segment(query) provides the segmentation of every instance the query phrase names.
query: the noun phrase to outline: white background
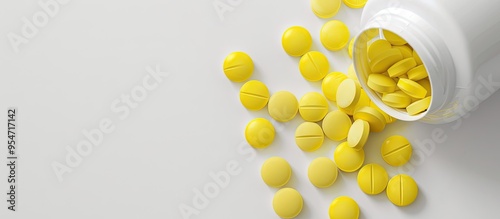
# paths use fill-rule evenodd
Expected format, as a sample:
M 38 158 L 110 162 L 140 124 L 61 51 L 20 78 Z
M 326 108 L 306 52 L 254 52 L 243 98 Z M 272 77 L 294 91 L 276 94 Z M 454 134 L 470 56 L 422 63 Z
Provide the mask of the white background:
M 247 122 L 256 117 L 269 117 L 266 110 L 250 113 L 239 103 L 238 92 L 242 83 L 231 83 L 224 75 L 221 67 L 225 56 L 233 51 L 245 51 L 253 58 L 256 68 L 252 78 L 266 82 L 271 92 L 288 89 L 299 98 L 308 91 L 320 91 L 320 83 L 305 82 L 298 70 L 298 59 L 288 56 L 281 48 L 281 35 L 288 26 L 301 25 L 309 29 L 314 40 L 313 49 L 324 52 L 329 58 L 332 71 L 346 72 L 351 61 L 345 51 L 327 52 L 319 41 L 319 29 L 328 19 L 320 19 L 313 14 L 307 1 L 220 1 L 233 9 L 224 13 L 222 20 L 214 8 L 214 0 L 170 1 L 151 0 L 137 1 L 72 1 L 66 4 L 25 44 L 19 45 L 19 53 L 15 53 L 7 37 L 9 33 L 21 34 L 23 16 L 29 19 L 42 9 L 35 0 L 0 1 L 0 108 L 5 113 L 1 122 L 6 122 L 6 107 L 18 107 L 19 142 L 18 199 L 17 213 L 7 212 L 5 203 L 1 205 L 0 218 L 182 218 L 178 208 L 182 204 L 193 206 L 194 189 L 201 189 L 213 181 L 208 174 L 224 170 L 227 163 L 237 162 L 241 169 L 206 207 L 190 218 L 277 218 L 271 204 L 276 189 L 267 187 L 260 178 L 260 167 L 263 161 L 272 156 L 282 156 L 290 162 L 293 170 L 292 180 L 287 186 L 295 188 L 302 193 L 306 205 L 298 218 L 326 218 L 330 202 L 338 196 L 347 195 L 355 199 L 360 206 L 362 218 L 495 218 L 500 200 L 499 118 L 500 94 L 494 94 L 469 116 L 458 123 L 443 125 L 398 122 L 387 127 L 384 132 L 372 134 L 366 148 L 366 163 L 375 162 L 387 168 L 391 176 L 399 172 L 409 173 L 417 181 L 420 191 L 417 200 L 410 206 L 401 208 L 389 203 L 385 193 L 371 197 L 361 192 L 356 183 L 356 173 L 341 173 L 333 186 L 326 189 L 316 189 L 307 180 L 307 168 L 310 161 L 319 156 L 332 157 L 336 143 L 326 139 L 322 148 L 314 153 L 303 153 L 294 143 L 293 133 L 302 120 L 299 115 L 289 123 L 277 125 L 277 137 L 271 147 L 257 152 L 244 144 L 243 130 Z M 101 120 L 108 118 L 114 123 L 115 131 L 104 135 L 103 141 L 59 182 L 52 168 L 54 162 L 66 163 L 67 147 L 74 148 L 84 139 L 82 131 L 97 128 Z M 111 109 L 112 102 L 136 89 L 147 74 L 146 66 L 157 66 L 170 75 L 122 120 Z M 395 134 L 405 135 L 415 146 L 413 160 L 402 169 L 390 168 L 381 158 L 379 152 L 382 139 Z M 352 37 L 360 30 L 358 24 L 362 10 L 351 9 L 343 5 L 335 18 L 344 21 L 350 28 Z M 4 164 L 0 169 L 0 201 L 5 202 L 7 168 Z M 0 125 L 2 148 L 6 147 L 6 125 Z M 432 140 L 433 133 L 444 135 L 445 141 Z M 0 163 L 5 164 L 6 149 L 1 149 Z M 431 151 L 421 149 L 425 143 Z

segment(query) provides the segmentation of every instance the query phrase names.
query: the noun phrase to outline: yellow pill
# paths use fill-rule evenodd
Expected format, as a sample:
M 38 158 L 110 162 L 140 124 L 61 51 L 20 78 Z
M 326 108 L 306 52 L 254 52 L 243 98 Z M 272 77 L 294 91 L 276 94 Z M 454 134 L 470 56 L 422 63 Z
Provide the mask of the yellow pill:
M 360 119 L 361 120 L 356 120 L 352 125 L 348 133 L 347 140 L 349 146 L 357 150 L 363 149 L 364 146 L 369 136 L 370 131 L 370 127 L 368 122 L 365 121 Z
M 353 116 L 354 120 L 356 120 L 360 119 L 368 122 L 370 126 L 370 131 L 375 132 L 380 132 L 385 129 L 386 121 L 384 115 L 377 110 L 371 107 L 362 107 L 355 112 Z
M 357 103 L 359 99 L 361 90 L 360 86 L 356 84 L 354 80 L 353 80 L 349 78 L 344 80 L 343 80 L 339 86 L 336 94 L 337 104 L 339 107 L 343 108 L 354 107 Z
M 270 145 L 273 141 L 275 136 L 275 131 L 274 127 L 271 122 L 266 119 L 262 118 L 257 118 L 250 121 L 247 125 L 245 129 L 245 137 L 247 141 L 252 147 L 257 148 L 265 148 Z
M 356 105 L 352 105 L 352 106 L 345 108 L 344 108 L 337 106 L 338 110 L 339 110 L 345 113 L 350 116 L 352 116 L 354 113 L 356 109 Z
M 425 97 L 427 93 L 427 90 L 419 84 L 414 81 L 410 80 L 411 79 L 400 78 L 397 84 L 398 87 L 404 92 L 410 96 L 417 99 L 420 99 Z
M 387 50 L 391 49 L 393 47 L 392 46 L 387 40 L 383 39 L 374 39 L 368 42 L 367 53 L 369 60 L 373 60 L 374 59 L 379 55 Z
M 317 16 L 321 18 L 328 18 L 332 17 L 337 14 L 339 10 L 341 5 L 341 1 L 339 0 L 311 0 L 310 2 L 313 13 Z
M 348 134 L 350 128 L 352 124 L 352 122 L 349 116 L 345 113 L 341 111 L 337 110 L 331 112 L 326 115 L 322 123 L 322 128 L 326 136 L 330 139 L 334 141 L 340 141 L 346 138 Z
M 430 82 L 428 78 L 423 79 L 416 82 L 419 84 L 427 90 L 426 98 L 427 96 L 432 96 L 432 91 Z
M 375 195 L 383 192 L 386 188 L 389 180 L 387 171 L 381 166 L 377 164 L 371 163 L 373 164 L 368 164 L 361 168 L 358 174 L 357 179 L 358 184 L 361 190 L 365 193 L 371 195 Z
M 280 122 L 285 122 L 289 121 L 293 119 L 297 113 L 298 109 L 298 102 L 295 96 L 291 93 L 287 91 L 279 91 L 272 95 L 270 99 L 268 105 L 268 111 L 271 117 L 276 120 Z
M 400 61 L 391 66 L 387 71 L 390 77 L 398 77 L 402 75 L 407 73 L 408 71 L 416 66 L 416 63 L 414 59 L 412 58 L 408 58 Z
M 368 87 L 377 92 L 382 93 L 390 93 L 395 91 L 396 87 L 396 82 L 389 77 L 382 74 L 370 74 L 368 77 L 367 83 Z
M 265 84 L 259 81 L 255 80 L 252 80 L 247 82 L 241 87 L 240 92 L 240 100 L 243 106 L 248 109 L 251 110 L 259 110 L 265 107 L 266 106 L 270 96 L 269 90 Z
M 387 105 L 391 107 L 400 109 L 405 108 L 412 103 L 412 98 L 408 95 L 405 93 L 401 91 L 394 91 L 396 92 L 384 94 L 382 97 L 382 101 Z
M 396 48 L 400 50 L 402 54 L 404 59 L 408 58 L 412 58 L 413 56 L 413 49 L 408 45 L 404 45 L 400 46 L 394 46 L 391 48 Z
M 355 107 L 354 111 L 356 111 L 356 110 L 366 106 L 370 106 L 371 102 L 370 98 L 369 97 L 363 89 L 361 89 L 360 96 L 360 97 Z
M 363 149 L 359 150 L 355 150 L 354 148 L 349 147 L 348 142 L 344 142 L 339 145 L 336 148 L 334 152 L 334 159 L 339 169 L 345 172 L 353 172 L 359 169 L 363 164 L 365 158 L 365 154 Z
M 320 52 L 315 51 L 311 51 L 302 56 L 299 63 L 299 69 L 302 75 L 306 80 L 311 81 L 318 81 L 324 78 L 328 72 L 330 67 L 329 64 L 328 60 L 325 55 Z
M 350 58 L 352 59 L 354 46 L 355 38 L 352 38 L 349 43 L 348 48 L 348 53 Z
M 357 85 L 361 87 L 360 82 L 359 84 L 359 80 L 358 78 L 353 64 L 351 64 L 348 69 L 348 72 L 347 77 L 355 81 Z
M 285 31 L 282 36 L 282 46 L 285 51 L 288 55 L 297 57 L 303 55 L 309 51 L 312 45 L 312 38 L 308 30 L 303 27 L 299 26 L 292 26 Z
M 338 173 L 338 169 L 335 163 L 331 159 L 324 157 L 315 158 L 311 163 L 308 168 L 308 177 L 311 183 L 315 186 L 319 188 L 326 188 L 332 185 L 336 181 Z
M 275 187 L 281 187 L 285 185 L 289 180 L 291 178 L 292 170 L 288 162 L 284 159 L 280 157 L 271 157 L 264 162 L 261 168 L 261 176 L 263 180 L 268 186 Z
M 305 122 L 300 125 L 297 128 L 295 132 L 295 141 L 297 145 L 300 149 L 304 151 L 311 152 L 316 150 L 321 147 L 322 144 L 324 140 L 324 134 L 322 129 L 317 123 L 309 122 Z
M 349 7 L 355 9 L 361 8 L 365 6 L 365 5 L 368 0 L 343 0 L 344 4 Z
M 370 70 L 374 73 L 382 73 L 387 71 L 391 66 L 400 61 L 403 59 L 403 55 L 401 53 L 399 49 L 389 49 L 378 55 L 372 60 L 370 62 Z
M 398 206 L 407 206 L 414 202 L 418 195 L 418 188 L 417 184 L 413 178 L 407 175 L 403 174 L 399 174 L 391 178 L 388 183 L 386 192 L 389 199 L 392 203 Z
M 433 96 L 430 96 L 426 97 L 424 99 L 418 100 L 406 107 L 407 113 L 411 116 L 416 115 L 428 109 L 431 102 L 431 97 Z
M 329 207 L 329 218 L 332 219 L 358 219 L 359 217 L 360 212 L 358 204 L 351 198 L 346 196 L 341 196 L 332 201 L 332 202 Z
M 299 111 L 301 116 L 305 121 L 316 122 L 322 120 L 327 113 L 329 108 L 327 99 L 322 95 L 320 93 L 314 92 L 307 92 L 301 99 L 299 103 Z
M 350 37 L 350 33 L 348 27 L 342 22 L 338 20 L 332 20 L 325 23 L 321 29 L 320 34 L 320 40 L 323 46 L 327 49 L 333 51 L 337 51 L 342 49 L 348 44 Z
M 336 95 L 338 88 L 338 87 L 342 81 L 346 79 L 347 77 L 346 75 L 340 72 L 334 72 L 330 73 L 323 79 L 321 88 L 323 93 L 327 99 L 334 101 L 336 101 Z
M 410 160 L 412 153 L 412 147 L 409 141 L 403 136 L 396 135 L 388 138 L 383 142 L 381 149 L 381 155 L 385 162 L 392 166 L 401 166 L 405 164 Z
M 413 51 L 413 57 L 418 65 L 422 65 L 423 63 L 420 57 L 416 51 L 414 49 Z
M 242 52 L 233 52 L 226 57 L 223 64 L 223 69 L 226 76 L 229 80 L 236 82 L 241 82 L 247 80 L 252 74 L 254 69 L 254 65 L 252 59 L 246 53 Z
M 415 81 L 421 80 L 427 77 L 428 77 L 427 71 L 424 65 L 420 65 L 411 69 L 407 72 L 408 78 L 409 79 Z
M 407 44 L 406 40 L 403 39 L 403 38 L 396 34 L 390 31 L 385 30 L 383 31 L 384 37 L 384 38 L 388 40 L 392 45 L 399 46 Z
M 396 119 L 390 116 L 379 108 L 374 102 L 370 102 L 370 105 L 369 106 L 375 109 L 384 116 L 385 120 L 386 120 L 386 124 L 390 124 L 395 122 L 396 120 Z
M 272 202 L 274 211 L 279 217 L 287 219 L 295 217 L 299 215 L 303 207 L 303 199 L 301 195 L 297 190 L 290 188 L 283 188 L 276 192 Z

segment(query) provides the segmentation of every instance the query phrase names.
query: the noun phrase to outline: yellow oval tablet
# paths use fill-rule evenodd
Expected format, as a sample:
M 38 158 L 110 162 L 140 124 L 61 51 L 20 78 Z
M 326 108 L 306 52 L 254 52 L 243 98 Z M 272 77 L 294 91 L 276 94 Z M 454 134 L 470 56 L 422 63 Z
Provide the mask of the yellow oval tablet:
M 261 168 L 261 176 L 263 180 L 268 186 L 275 187 L 281 187 L 285 185 L 289 180 L 291 178 L 292 170 L 288 162 L 284 159 L 280 157 L 271 157 L 265 161 Z
M 427 97 L 432 95 L 432 91 L 430 82 L 428 78 L 423 79 L 418 81 L 415 81 L 427 90 L 426 98 Z
M 393 47 L 392 46 L 387 40 L 383 39 L 373 39 L 368 42 L 367 53 L 369 60 L 373 60 L 374 59 L 379 55 L 387 50 L 391 49 Z
M 338 20 L 333 20 L 325 23 L 322 28 L 320 32 L 320 40 L 323 46 L 327 49 L 333 51 L 337 51 L 342 49 L 348 44 L 350 37 L 350 33 L 348 27 L 342 22 Z
M 413 178 L 407 175 L 403 174 L 399 174 L 391 178 L 388 183 L 386 192 L 389 199 L 392 203 L 398 206 L 407 206 L 414 202 L 418 195 L 418 188 L 417 184 Z
M 326 136 L 330 139 L 334 141 L 340 141 L 346 138 L 348 134 L 350 128 L 352 124 L 352 122 L 349 116 L 345 113 L 341 111 L 337 110 L 331 112 L 326 115 L 322 123 L 322 128 Z
M 420 99 L 425 97 L 427 93 L 427 90 L 419 84 L 409 79 L 400 78 L 397 84 L 398 87 L 404 92 L 410 96 L 414 98 Z
M 412 103 L 412 98 L 408 95 L 405 93 L 401 91 L 394 91 L 396 92 L 384 94 L 382 97 L 382 101 L 387 105 L 391 107 L 400 109 L 405 108 Z
M 425 99 L 418 100 L 414 102 L 405 108 L 410 116 L 416 115 L 427 110 L 428 109 L 431 102 L 431 96 L 428 97 L 423 98 Z
M 358 184 L 361 190 L 365 193 L 370 195 L 374 195 L 378 194 L 382 192 L 386 189 L 387 184 L 389 180 L 388 174 L 385 169 L 381 166 L 377 164 L 371 163 L 373 164 L 368 164 L 361 168 L 358 174 L 357 179 Z
M 254 65 L 252 59 L 246 53 L 242 52 L 233 52 L 226 57 L 223 64 L 223 69 L 226 76 L 229 80 L 236 82 L 241 82 L 247 80 L 252 74 L 254 69 Z
M 370 66 L 370 70 L 374 73 L 382 73 L 387 71 L 391 66 L 400 61 L 403 59 L 403 55 L 401 53 L 399 49 L 392 49 L 392 48 L 385 51 L 378 55 L 372 60 L 371 60 L 369 64 Z
M 338 88 L 338 87 L 342 81 L 346 79 L 347 77 L 346 75 L 340 72 L 334 72 L 330 73 L 323 79 L 321 88 L 323 93 L 327 99 L 334 101 L 336 101 L 336 95 Z
M 255 80 L 252 80 L 247 82 L 241 87 L 240 92 L 240 100 L 243 106 L 248 109 L 251 110 L 259 110 L 265 107 L 266 106 L 269 99 L 270 94 L 268 89 L 266 85 L 263 83 L 259 81 Z
M 329 106 L 328 107 L 328 102 L 324 96 L 319 93 L 315 92 L 307 92 L 301 99 L 299 103 L 299 110 L 300 114 L 305 121 L 316 122 L 322 120 L 324 117 L 328 112 Z
M 370 74 L 368 77 L 367 83 L 368 87 L 377 92 L 382 93 L 390 93 L 395 91 L 396 87 L 396 82 L 389 77 L 382 74 Z
M 381 149 L 381 155 L 385 162 L 392 166 L 400 166 L 406 164 L 410 160 L 412 153 L 412 147 L 409 141 L 405 137 L 397 135 L 395 135 L 386 139 L 383 143 Z
M 269 146 L 273 142 L 275 135 L 275 131 L 274 127 L 271 122 L 266 119 L 262 118 L 257 118 L 250 121 L 247 125 L 245 129 L 245 137 L 247 141 L 252 147 L 257 148 L 265 148 Z
M 311 0 L 310 2 L 313 13 L 317 16 L 321 18 L 328 18 L 332 17 L 337 14 L 339 10 L 341 5 L 341 1 L 339 0 Z
M 404 59 L 408 58 L 412 58 L 413 56 L 413 49 L 408 45 L 404 45 L 400 46 L 392 46 L 392 48 L 396 48 L 400 50 L 402 54 Z
M 420 57 L 416 51 L 414 49 L 413 51 L 413 57 L 418 65 L 422 65 L 423 63 Z
M 403 38 L 396 34 L 390 31 L 386 30 L 383 31 L 384 37 L 384 38 L 388 40 L 392 45 L 399 46 L 407 44 L 406 40 L 403 39 Z
M 293 218 L 299 215 L 303 207 L 303 199 L 301 195 L 297 190 L 290 188 L 284 188 L 277 191 L 273 199 L 273 208 L 275 212 L 279 217 L 287 219 L 289 218 Z
M 268 105 L 268 111 L 271 117 L 276 120 L 280 122 L 285 122 L 289 121 L 293 119 L 297 113 L 298 109 L 298 102 L 295 96 L 291 93 L 287 91 L 279 91 L 272 95 L 270 99 Z
M 322 129 L 317 123 L 309 122 L 305 122 L 298 126 L 295 132 L 295 139 L 296 143 L 300 149 L 304 151 L 311 152 L 316 150 L 321 147 L 322 144 L 324 140 L 324 134 Z
M 330 204 L 329 211 L 329 218 L 332 219 L 358 219 L 359 217 L 360 212 L 358 204 L 351 198 L 346 196 L 341 196 L 337 198 Z
M 356 84 L 354 80 L 353 80 L 349 78 L 344 80 L 343 80 L 339 86 L 336 94 L 337 104 L 339 107 L 343 108 L 347 108 L 351 106 L 353 106 L 354 107 L 357 103 L 359 99 L 361 90 L 360 86 Z
M 356 120 L 352 125 L 348 133 L 347 140 L 349 146 L 357 150 L 359 150 L 363 148 L 369 136 L 370 131 L 370 127 L 368 122 L 365 121 L 360 119 L 361 120 Z
M 347 142 L 343 142 L 337 146 L 334 152 L 334 159 L 339 169 L 345 172 L 353 172 L 359 169 L 363 164 L 365 158 L 365 154 L 363 149 L 359 150 L 355 150 L 354 148 L 349 147 L 348 143 Z
M 324 78 L 327 74 L 329 70 L 330 66 L 328 60 L 325 55 L 319 52 L 315 51 L 311 51 L 302 56 L 299 62 L 299 69 L 302 75 L 306 80 L 311 81 L 318 81 Z
M 321 157 L 314 159 L 311 163 L 308 168 L 308 177 L 311 183 L 315 186 L 319 188 L 326 188 L 332 185 L 336 181 L 338 173 L 338 169 L 334 162 L 330 159 L 325 157 Z
M 402 75 L 407 73 L 408 71 L 416 66 L 416 63 L 414 59 L 412 58 L 406 58 L 396 63 L 390 67 L 387 71 L 390 77 L 398 77 Z
M 348 48 L 348 53 L 350 58 L 352 59 L 354 46 L 355 38 L 352 38 L 349 43 Z
M 411 69 L 407 72 L 408 78 L 409 79 L 415 81 L 421 80 L 429 76 L 426 69 L 424 65 L 420 65 Z
M 285 51 L 288 55 L 297 57 L 303 55 L 309 51 L 312 45 L 312 38 L 308 30 L 303 27 L 299 26 L 292 26 L 286 30 L 283 34 L 282 39 L 282 46 Z
M 382 113 L 381 113 L 377 110 L 371 107 L 362 107 L 355 112 L 353 117 L 355 121 L 356 120 L 360 119 L 366 121 L 370 124 L 370 130 L 373 132 L 380 132 L 384 129 L 386 124 L 386 120 Z

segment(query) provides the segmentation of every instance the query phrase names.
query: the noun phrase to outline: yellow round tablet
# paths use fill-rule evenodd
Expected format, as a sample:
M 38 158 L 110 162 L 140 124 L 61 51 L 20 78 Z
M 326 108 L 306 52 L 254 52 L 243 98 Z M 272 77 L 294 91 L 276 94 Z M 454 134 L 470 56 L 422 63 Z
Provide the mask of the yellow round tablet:
M 370 70 L 374 73 L 382 73 L 387 71 L 391 66 L 400 61 L 404 58 L 400 50 L 398 49 L 391 48 L 391 49 L 386 50 L 378 55 L 373 59 L 369 62 Z
M 376 58 L 379 55 L 387 50 L 391 49 L 393 47 L 392 46 L 388 41 L 384 39 L 380 39 L 376 38 L 376 39 L 371 40 L 368 42 L 367 53 L 369 59 L 372 60 Z
M 223 69 L 226 76 L 229 80 L 236 82 L 241 82 L 247 80 L 252 74 L 254 69 L 254 65 L 252 59 L 246 53 L 242 52 L 233 52 L 226 57 L 223 64 Z
M 413 57 L 418 65 L 422 65 L 423 63 L 420 57 L 416 51 L 414 49 L 413 51 Z
M 397 86 L 396 87 L 396 82 L 389 77 L 385 75 L 381 74 L 370 74 L 368 77 L 367 83 L 368 87 L 377 92 L 382 93 L 390 93 L 394 92 Z
M 410 160 L 412 153 L 412 147 L 409 141 L 405 137 L 397 135 L 395 135 L 386 139 L 383 143 L 381 149 L 381 155 L 385 162 L 392 166 L 401 166 L 405 164 Z
M 297 145 L 300 149 L 304 151 L 311 152 L 316 150 L 322 146 L 324 139 L 324 134 L 322 129 L 317 123 L 309 122 L 305 122 L 298 126 L 295 132 L 295 141 Z
M 404 59 L 413 57 L 413 49 L 408 45 L 404 45 L 400 46 L 394 46 L 391 48 L 396 48 L 400 50 L 402 54 Z
M 330 159 L 325 157 L 321 157 L 314 159 L 311 163 L 308 168 L 308 177 L 311 183 L 315 186 L 319 188 L 326 188 L 332 185 L 337 179 L 338 171 L 336 164 Z
M 282 188 L 276 193 L 273 199 L 273 208 L 276 214 L 280 217 L 285 219 L 294 218 L 299 215 L 302 210 L 303 206 L 303 199 L 301 195 L 297 190 L 290 188 Z
M 392 45 L 399 46 L 407 44 L 406 40 L 403 39 L 403 38 L 396 34 L 390 31 L 386 30 L 383 31 L 384 37 L 384 38 L 388 40 Z
M 413 178 L 407 175 L 403 174 L 399 174 L 391 178 L 388 183 L 386 192 L 389 199 L 392 203 L 398 206 L 407 206 L 413 203 L 416 199 L 418 195 L 418 188 L 417 184 Z
M 322 123 L 322 128 L 326 136 L 330 139 L 334 141 L 340 141 L 346 138 L 348 134 L 350 128 L 352 124 L 352 122 L 349 116 L 345 113 L 339 110 L 329 112 L 325 117 Z
M 329 50 L 333 51 L 337 51 L 342 49 L 348 44 L 350 37 L 350 33 L 348 27 L 342 22 L 338 20 L 333 20 L 325 23 L 322 28 L 320 32 L 320 40 L 324 47 Z
M 386 188 L 388 181 L 389 181 L 388 174 L 385 169 L 381 166 L 377 164 L 371 163 L 373 164 L 368 164 L 361 168 L 358 174 L 357 179 L 358 184 L 361 190 L 365 193 L 371 195 L 375 195 L 383 192 Z
M 426 69 L 424 65 L 420 65 L 411 69 L 407 72 L 408 78 L 409 79 L 415 81 L 421 80 L 429 76 Z
M 360 212 L 358 204 L 351 198 L 346 196 L 341 196 L 337 198 L 330 204 L 329 211 L 329 218 L 332 219 L 358 219 L 359 217 Z
M 265 107 L 266 106 L 269 99 L 270 94 L 268 89 L 266 85 L 263 83 L 259 81 L 255 80 L 252 80 L 247 82 L 241 87 L 240 92 L 240 100 L 243 106 L 248 109 L 251 110 L 259 110 Z
M 352 59 L 354 47 L 355 38 L 352 38 L 349 43 L 348 48 L 348 53 L 350 58 Z
M 357 150 L 363 149 L 364 146 L 369 136 L 370 130 L 370 128 L 369 123 L 361 119 L 354 121 L 348 133 L 347 140 L 349 146 Z
M 343 108 L 347 108 L 351 106 L 355 106 L 357 103 L 359 99 L 361 90 L 360 86 L 356 84 L 354 80 L 353 80 L 349 78 L 342 81 L 339 86 L 336 94 L 337 104 L 339 107 Z
M 369 0 L 343 0 L 344 4 L 351 8 L 356 9 L 364 7 L 366 3 Z
M 312 38 L 308 30 L 303 27 L 299 26 L 293 26 L 284 31 L 282 38 L 282 46 L 285 51 L 288 55 L 297 57 L 303 55 L 309 51 L 312 45 Z
M 275 135 L 275 131 L 274 127 L 270 121 L 266 119 L 262 118 L 257 118 L 250 121 L 247 125 L 245 129 L 245 137 L 247 141 L 252 147 L 257 148 L 265 148 L 269 146 L 273 142 Z
M 343 142 L 337 146 L 334 152 L 334 159 L 339 169 L 345 172 L 353 172 L 359 169 L 363 164 L 365 158 L 365 154 L 363 149 L 359 150 L 355 150 L 354 148 L 350 147 L 349 146 L 347 142 Z
M 311 51 L 302 56 L 299 62 L 299 69 L 302 75 L 306 80 L 311 81 L 318 81 L 324 78 L 327 74 L 329 70 L 330 66 L 328 60 L 325 55 L 320 52 L 316 51 Z
M 321 18 L 328 18 L 332 17 L 337 14 L 340 8 L 341 4 L 341 0 L 312 0 L 310 1 L 312 10 L 315 15 Z
M 284 159 L 280 157 L 271 157 L 264 162 L 261 168 L 261 176 L 263 180 L 268 186 L 275 187 L 281 187 L 285 185 L 289 180 L 291 178 L 292 170 L 288 162 Z
M 426 98 L 427 97 L 432 95 L 432 91 L 430 82 L 428 78 L 423 79 L 418 81 L 415 81 L 427 90 Z
M 387 105 L 391 107 L 400 109 L 405 108 L 412 103 L 412 98 L 408 95 L 405 93 L 401 91 L 394 91 L 396 92 L 384 94 L 382 97 L 382 101 Z
M 431 97 L 433 96 L 429 96 L 427 97 L 423 98 L 425 99 L 418 100 L 406 107 L 407 113 L 411 116 L 416 115 L 427 110 L 428 109 L 431 102 Z
M 427 91 L 426 89 L 419 84 L 414 81 L 410 80 L 411 79 L 400 78 L 397 84 L 398 87 L 404 92 L 410 96 L 414 98 L 420 99 L 426 97 Z
M 338 88 L 338 87 L 342 81 L 346 79 L 347 77 L 346 75 L 340 72 L 334 72 L 330 73 L 323 79 L 321 88 L 323 93 L 327 99 L 334 101 L 336 101 L 336 95 Z
M 371 102 L 370 98 L 369 97 L 363 89 L 361 89 L 360 96 L 360 97 L 355 107 L 354 111 L 356 111 L 356 110 L 366 106 L 370 106 Z
M 385 120 L 386 120 L 386 124 L 390 124 L 396 121 L 396 119 L 390 116 L 379 108 L 374 102 L 370 102 L 370 105 L 369 106 L 375 109 L 384 116 Z
M 380 132 L 385 129 L 386 121 L 384 115 L 377 110 L 371 107 L 362 107 L 355 112 L 353 116 L 354 120 L 363 119 L 361 120 L 367 121 L 370 125 L 370 131 L 375 132 Z
M 268 107 L 268 111 L 271 117 L 277 121 L 281 122 L 285 122 L 289 121 L 293 119 L 297 113 L 298 109 L 298 102 L 295 96 L 291 93 L 287 91 L 279 91 L 272 95 L 269 100 Z
M 390 67 L 387 71 L 390 77 L 398 77 L 402 75 L 407 73 L 409 70 L 413 68 L 417 65 L 414 59 L 412 58 L 406 58 L 396 63 Z
M 316 122 L 322 120 L 327 113 L 329 108 L 327 99 L 324 96 L 317 92 L 308 92 L 300 99 L 299 104 L 299 112 L 301 116 L 305 121 Z

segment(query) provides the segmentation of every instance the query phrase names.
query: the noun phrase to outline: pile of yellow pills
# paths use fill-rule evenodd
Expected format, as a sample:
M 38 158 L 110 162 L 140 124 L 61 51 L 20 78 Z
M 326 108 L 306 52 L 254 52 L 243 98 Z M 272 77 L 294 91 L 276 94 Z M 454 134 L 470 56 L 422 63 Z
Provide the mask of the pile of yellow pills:
M 383 192 L 386 188 L 389 178 L 387 171 L 381 166 L 377 164 L 372 163 L 366 165 L 361 168 L 358 174 L 357 179 L 358 184 L 361 190 L 365 193 L 371 195 L 375 195 Z
M 383 114 L 379 111 L 371 107 L 363 107 L 359 109 L 354 113 L 353 118 L 356 120 L 360 119 L 368 122 L 370 126 L 370 130 L 373 132 L 380 132 L 384 130 L 387 123 L 385 118 Z
M 358 205 L 352 198 L 345 196 L 340 196 L 335 199 L 330 205 L 329 210 L 329 218 L 332 219 L 357 219 L 359 218 L 360 210 Z
M 326 188 L 332 185 L 336 181 L 338 173 L 338 169 L 334 162 L 330 159 L 325 157 L 320 157 L 313 160 L 310 164 L 308 168 L 308 177 L 311 183 L 315 186 L 319 188 Z
M 271 157 L 265 161 L 261 168 L 261 176 L 263 180 L 268 186 L 275 187 L 281 187 L 285 185 L 289 180 L 291 178 L 292 170 L 288 162 L 284 159 L 280 157 Z
M 296 190 L 292 188 L 283 188 L 276 192 L 273 199 L 272 203 L 274 211 L 279 217 L 287 219 L 289 218 L 293 218 L 299 215 L 302 210 L 303 206 L 303 199 L 300 193 Z
M 418 195 L 418 188 L 417 184 L 413 178 L 407 175 L 403 174 L 399 174 L 391 178 L 388 183 L 386 191 L 388 199 L 395 205 L 400 206 L 405 206 L 409 205 L 415 201 Z
M 274 140 L 275 135 L 275 131 L 274 127 L 270 121 L 266 119 L 262 118 L 257 118 L 250 121 L 247 125 L 245 129 L 245 137 L 247 141 L 252 147 L 257 148 L 265 148 L 269 146 Z
M 303 27 L 299 26 L 292 26 L 286 30 L 283 34 L 282 39 L 282 46 L 285 51 L 288 55 L 298 57 L 303 55 L 309 51 L 312 45 L 312 38 L 308 30 Z
M 340 8 L 341 4 L 341 0 L 311 0 L 310 2 L 311 8 L 314 14 L 319 17 L 322 18 L 328 18 L 332 17 L 337 14 Z
M 271 96 L 269 100 L 268 107 L 268 111 L 271 117 L 277 121 L 282 122 L 286 122 L 292 120 L 298 112 L 299 105 L 295 95 L 287 91 L 278 91 Z
M 327 99 L 332 101 L 336 101 L 336 95 L 338 88 L 338 87 L 343 80 L 347 79 L 346 75 L 340 72 L 333 72 L 331 73 L 330 73 L 323 79 L 321 88 L 323 93 Z
M 300 99 L 299 104 L 299 112 L 301 116 L 305 121 L 316 122 L 317 122 L 323 119 L 328 112 L 329 107 L 327 99 L 322 95 L 320 93 L 314 92 L 308 92 Z
M 322 129 L 317 123 L 309 122 L 305 122 L 300 125 L 297 128 L 295 132 L 295 141 L 298 147 L 302 150 L 307 152 L 311 152 L 316 150 L 320 148 L 322 146 L 324 139 L 324 134 Z
M 306 80 L 311 81 L 318 81 L 322 79 L 326 76 L 329 71 L 330 66 L 328 60 L 325 55 L 320 52 L 316 51 L 311 51 L 302 56 L 299 62 L 299 69 L 302 75 Z
M 334 152 L 334 159 L 339 169 L 345 172 L 353 172 L 357 170 L 363 165 L 365 158 L 365 154 L 363 149 L 357 150 L 349 146 L 348 142 L 343 142 L 337 146 Z
M 337 51 L 342 49 L 348 44 L 350 37 L 350 33 L 348 27 L 342 22 L 338 20 L 332 20 L 325 23 L 321 29 L 320 34 L 320 40 L 323 46 L 327 49 L 333 51 Z
M 249 79 L 252 74 L 254 69 L 254 65 L 252 59 L 246 53 L 242 52 L 233 52 L 226 57 L 223 64 L 223 69 L 226 76 L 229 80 L 236 82 L 241 82 Z
M 251 110 L 259 110 L 265 107 L 266 106 L 270 96 L 269 90 L 265 84 L 259 81 L 255 80 L 252 80 L 247 82 L 241 87 L 240 92 L 240 100 L 243 106 L 248 109 Z
M 369 123 L 361 119 L 354 121 L 348 133 L 347 141 L 349 146 L 357 150 L 361 150 L 364 146 L 368 139 L 370 131 L 370 128 Z
M 349 116 L 345 113 L 341 111 L 337 110 L 335 111 L 329 112 L 325 117 L 322 123 L 322 127 L 325 135 L 330 139 L 334 141 L 340 141 L 346 139 L 349 131 L 352 125 L 352 122 Z
M 381 155 L 385 162 L 392 166 L 399 166 L 403 165 L 408 162 L 411 158 L 412 152 L 412 147 L 409 141 L 403 136 L 396 135 L 388 138 L 383 142 L 381 149 Z

